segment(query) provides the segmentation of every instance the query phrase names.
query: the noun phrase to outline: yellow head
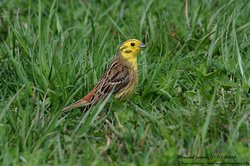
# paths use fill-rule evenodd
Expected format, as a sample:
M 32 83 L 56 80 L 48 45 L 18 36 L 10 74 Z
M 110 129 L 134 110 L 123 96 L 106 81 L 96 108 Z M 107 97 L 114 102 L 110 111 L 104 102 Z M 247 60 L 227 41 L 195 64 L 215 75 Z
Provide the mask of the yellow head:
M 119 49 L 119 54 L 130 61 L 135 63 L 137 59 L 137 56 L 141 49 L 141 48 L 145 48 L 147 46 L 145 45 L 140 41 L 136 39 L 131 39 L 126 41 L 125 41 Z

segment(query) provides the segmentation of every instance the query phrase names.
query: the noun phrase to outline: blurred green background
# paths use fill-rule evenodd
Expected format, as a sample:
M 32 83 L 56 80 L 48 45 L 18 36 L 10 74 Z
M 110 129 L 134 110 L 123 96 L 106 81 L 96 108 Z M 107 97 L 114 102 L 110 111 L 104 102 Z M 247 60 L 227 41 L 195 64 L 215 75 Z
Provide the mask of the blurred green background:
M 249 98 L 250 74 L 250 2 L 246 0 L 216 0 L 188 1 L 188 10 L 185 6 L 185 0 L 146 0 L 142 1 L 120 0 L 95 1 L 81 0 L 1 0 L 0 5 L 0 160 L 1 165 L 160 165 L 174 165 L 187 162 L 196 162 L 191 159 L 178 159 L 178 155 L 189 157 L 194 156 L 206 156 L 212 158 L 195 161 L 204 163 L 211 162 L 249 162 L 250 150 L 250 103 Z M 120 44 L 129 38 L 138 38 L 149 45 L 138 58 L 139 82 L 135 93 L 127 102 L 118 102 L 112 97 L 107 101 L 101 103 L 88 112 L 84 114 L 77 110 L 67 113 L 62 113 L 62 108 L 86 95 L 93 87 L 115 55 Z

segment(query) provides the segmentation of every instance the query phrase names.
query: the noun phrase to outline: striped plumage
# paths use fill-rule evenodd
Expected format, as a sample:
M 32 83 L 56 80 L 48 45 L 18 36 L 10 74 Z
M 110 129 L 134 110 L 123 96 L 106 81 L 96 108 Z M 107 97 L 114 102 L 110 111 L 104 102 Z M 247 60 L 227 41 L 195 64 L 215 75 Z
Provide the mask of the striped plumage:
M 117 55 L 113 61 L 99 81 L 96 85 L 91 92 L 90 92 L 84 97 L 78 101 L 64 108 L 63 110 L 66 111 L 79 107 L 84 107 L 83 111 L 87 111 L 91 106 L 96 104 L 100 100 L 104 99 L 110 93 L 114 94 L 117 99 L 121 99 L 126 98 L 132 93 L 137 83 L 137 56 L 141 49 L 146 46 L 143 43 L 136 39 L 130 39 L 122 44 Z

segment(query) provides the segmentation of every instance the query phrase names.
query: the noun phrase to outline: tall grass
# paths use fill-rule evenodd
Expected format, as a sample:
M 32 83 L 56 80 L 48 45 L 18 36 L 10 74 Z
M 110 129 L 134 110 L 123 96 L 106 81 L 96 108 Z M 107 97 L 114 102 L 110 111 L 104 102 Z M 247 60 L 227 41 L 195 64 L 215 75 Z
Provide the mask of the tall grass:
M 250 152 L 249 148 L 250 142 L 249 114 L 250 106 L 249 94 L 250 52 L 250 4 L 247 0 L 195 1 L 189 1 L 188 19 L 185 15 L 185 2 L 165 0 L 149 1 L 55 1 L 44 0 L 32 1 L 2 0 L 0 4 L 0 72 L 0 164 L 5 165 L 143 165 L 175 165 L 179 162 L 178 155 L 187 156 L 218 156 L 229 155 L 236 156 L 236 159 L 210 159 L 214 162 L 242 162 L 249 161 Z M 90 112 L 84 114 L 77 110 L 67 113 L 62 113 L 62 108 L 86 95 L 98 80 L 114 56 L 120 44 L 130 38 L 137 38 L 144 41 L 148 46 L 139 57 L 139 83 L 135 93 L 129 101 L 118 102 L 111 96 L 103 102 L 92 108 Z

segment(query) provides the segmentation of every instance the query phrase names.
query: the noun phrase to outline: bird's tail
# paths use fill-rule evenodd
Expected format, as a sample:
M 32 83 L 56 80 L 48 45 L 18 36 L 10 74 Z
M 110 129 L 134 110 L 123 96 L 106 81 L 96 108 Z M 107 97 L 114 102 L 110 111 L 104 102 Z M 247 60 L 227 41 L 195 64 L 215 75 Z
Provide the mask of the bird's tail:
M 64 112 L 69 111 L 75 108 L 87 106 L 91 104 L 92 103 L 91 101 L 93 100 L 96 90 L 94 90 L 89 93 L 83 98 L 79 100 L 74 103 L 69 105 L 64 108 L 63 109 Z
M 89 104 L 89 102 L 85 100 L 81 99 L 79 100 L 74 103 L 69 105 L 64 108 L 63 109 L 64 112 L 72 110 L 72 109 L 85 106 Z

